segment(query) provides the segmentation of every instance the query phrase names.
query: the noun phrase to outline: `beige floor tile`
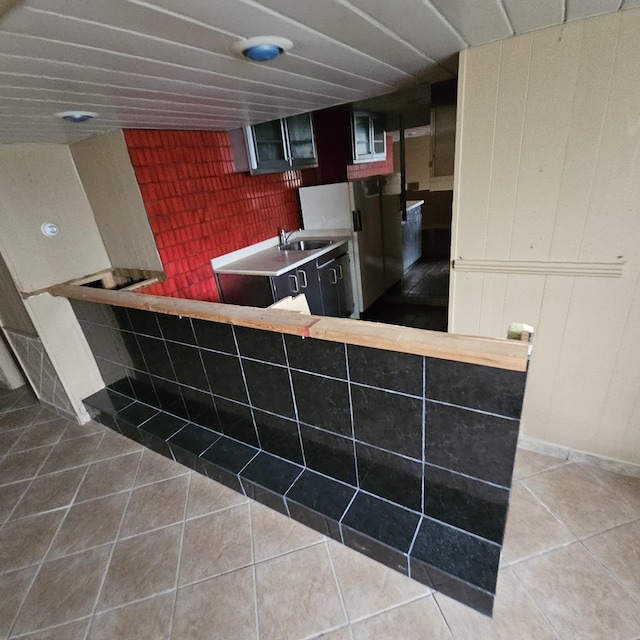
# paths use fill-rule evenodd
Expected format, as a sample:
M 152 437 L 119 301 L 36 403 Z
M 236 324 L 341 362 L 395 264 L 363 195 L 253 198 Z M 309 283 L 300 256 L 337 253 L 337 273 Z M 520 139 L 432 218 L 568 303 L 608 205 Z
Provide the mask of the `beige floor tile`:
M 353 622 L 429 594 L 433 591 L 417 582 L 334 541 L 329 541 L 329 548 L 349 619 Z
M 319 544 L 272 559 L 256 565 L 256 574 L 258 601 L 258 615 L 261 640 L 297 640 L 340 627 L 347 622 L 336 581 L 331 566 L 328 550 L 325 544 Z
M 353 636 L 349 627 L 345 627 L 335 631 L 331 631 L 320 635 L 315 637 L 318 640 L 353 640 Z
M 467 640 L 552 640 L 557 639 L 556 633 L 510 570 L 506 569 L 500 572 L 498 581 L 496 597 L 492 619 L 438 592 L 434 596 L 455 638 Z
M 0 525 L 2 525 L 10 515 L 13 509 L 27 489 L 29 485 L 29 480 L 0 486 Z
M 62 436 L 61 440 L 66 440 L 84 436 L 105 433 L 108 429 L 108 428 L 92 420 L 84 424 L 80 424 L 71 420 Z
M 67 624 L 58 626 L 26 635 L 20 636 L 20 640 L 84 640 L 89 619 L 85 619 Z
M 353 625 L 352 630 L 355 640 L 378 640 L 396 638 L 403 640 L 452 640 L 452 637 L 440 612 L 432 596 L 427 596 L 417 601 L 406 604 Z
M 575 536 L 560 522 L 520 483 L 515 483 L 510 496 L 509 510 L 502 553 L 502 557 L 506 563 L 511 563 L 558 547 L 576 540 Z
M 142 451 L 143 447 L 142 445 L 110 429 L 106 429 L 102 440 L 94 456 L 94 460 L 100 460 L 138 451 Z
M 67 506 L 71 503 L 86 471 L 85 467 L 80 467 L 35 478 L 11 515 L 11 520 Z
M 180 522 L 184 519 L 185 506 L 189 481 L 188 475 L 147 485 L 133 490 L 126 514 L 122 529 L 121 536 L 125 537 Z
M 191 473 L 188 468 L 176 462 L 145 448 L 141 461 L 140 466 L 135 485 L 138 486 Z
M 327 537 L 275 511 L 256 502 L 251 502 L 253 545 L 256 562 L 258 562 L 321 542 Z
M 185 523 L 180 570 L 180 584 L 182 585 L 198 581 L 249 565 L 253 562 L 249 514 L 249 505 L 245 504 L 190 520 Z
M 110 548 L 102 547 L 64 558 L 44 563 L 27 597 L 16 621 L 13 632 L 17 634 L 29 632 L 55 625 L 65 623 L 81 617 L 89 615 L 92 611 L 109 558 Z
M 589 466 L 585 468 L 590 473 L 603 482 L 636 509 L 640 511 L 640 478 L 613 473 L 603 469 Z
M 595 555 L 597 559 L 613 573 L 629 592 L 640 600 L 640 520 L 626 524 L 583 541 L 586 547 Z
M 569 464 L 562 467 L 541 473 L 522 481 L 532 491 L 573 534 L 579 537 L 583 537 L 597 533 L 640 517 L 640 512 L 632 507 L 614 491 L 596 479 L 587 471 L 575 464 Z
M 0 572 L 16 569 L 40 562 L 43 558 L 53 538 L 64 515 L 62 510 L 25 518 L 7 523 L 0 529 Z
M 26 429 L 15 429 L 8 431 L 4 432 L 0 432 L 0 456 L 7 454 L 21 437 L 28 428 Z
M 50 473 L 61 470 L 86 464 L 92 462 L 93 458 L 103 436 L 103 434 L 96 434 L 73 439 L 61 441 L 56 445 L 40 471 L 40 474 Z
M 538 606 L 557 631 L 561 638 L 578 638 L 582 640 L 619 640 L 637 637 L 640 633 L 640 609 L 637 602 L 600 566 L 580 543 L 575 543 L 513 566 L 513 571 Z
M 99 601 L 98 611 L 103 611 L 157 594 L 175 587 L 182 526 L 173 526 L 123 540 L 116 544 Z
M 100 614 L 93 620 L 87 640 L 117 640 L 129 638 L 139 640 L 168 640 L 170 631 L 174 600 L 174 591 L 167 594 L 159 596 Z
M 134 483 L 135 477 L 142 454 L 141 451 L 132 453 L 92 463 L 76 497 L 76 501 L 84 501 L 130 489 Z
M 253 568 L 242 569 L 199 583 L 180 589 L 177 597 L 172 636 L 172 640 L 211 640 L 215 638 L 239 640 L 258 640 L 255 601 L 255 588 Z
M 231 490 L 223 485 L 200 474 L 194 473 L 191 478 L 188 501 L 187 512 L 187 517 L 189 518 L 198 516 L 248 502 L 248 498 L 236 491 Z
M 47 446 L 40 448 L 8 455 L 0 461 L 0 484 L 5 484 L 27 479 L 34 477 L 38 472 L 43 463 L 52 450 L 54 446 Z
M 13 452 L 22 451 L 52 444 L 56 444 L 61 438 L 69 423 L 68 419 L 59 418 L 54 420 L 32 426 L 26 429 L 19 441 L 13 447 Z
M 561 466 L 567 463 L 566 459 L 556 457 L 542 454 L 524 449 L 518 448 L 516 456 L 513 474 L 514 480 L 531 476 L 546 470 Z
M 9 631 L 15 617 L 30 586 L 37 569 L 36 565 L 18 571 L 0 574 L 0 638 L 5 638 Z
M 126 505 L 128 497 L 126 493 L 122 493 L 78 504 L 70 508 L 48 554 L 49 559 L 56 558 L 111 542 L 115 540 Z
M 7 412 L 0 415 L 0 430 L 8 430 L 54 419 L 60 416 L 55 413 L 42 407 L 38 404 L 36 405 Z

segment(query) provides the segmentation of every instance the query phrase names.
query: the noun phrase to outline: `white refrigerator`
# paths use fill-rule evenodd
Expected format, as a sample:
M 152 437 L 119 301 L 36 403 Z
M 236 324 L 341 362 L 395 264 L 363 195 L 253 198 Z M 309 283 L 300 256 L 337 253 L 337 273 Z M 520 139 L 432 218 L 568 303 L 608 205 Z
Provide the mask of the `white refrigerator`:
M 352 234 L 352 281 L 354 285 L 354 302 L 358 316 L 385 292 L 384 254 L 383 245 L 380 194 L 376 179 L 299 188 L 303 226 L 306 231 L 321 230 L 325 233 L 331 230 L 343 233 L 347 230 Z

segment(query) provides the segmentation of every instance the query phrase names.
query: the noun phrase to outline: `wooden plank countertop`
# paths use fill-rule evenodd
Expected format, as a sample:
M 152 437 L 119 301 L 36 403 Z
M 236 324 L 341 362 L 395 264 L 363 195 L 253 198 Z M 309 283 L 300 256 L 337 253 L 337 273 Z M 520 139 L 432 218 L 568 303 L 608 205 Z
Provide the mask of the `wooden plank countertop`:
M 51 295 L 117 306 L 150 311 L 312 338 L 438 358 L 525 372 L 528 360 L 528 343 L 523 341 L 475 337 L 417 329 L 358 320 L 302 315 L 294 311 L 250 307 L 149 295 L 127 291 L 106 290 L 66 283 L 54 286 L 47 290 Z

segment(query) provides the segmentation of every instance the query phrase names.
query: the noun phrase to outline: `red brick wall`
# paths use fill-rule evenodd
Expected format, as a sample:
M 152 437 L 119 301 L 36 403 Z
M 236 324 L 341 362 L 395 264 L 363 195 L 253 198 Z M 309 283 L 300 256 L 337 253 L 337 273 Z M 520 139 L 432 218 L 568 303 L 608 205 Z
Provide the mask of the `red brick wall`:
M 140 130 L 125 130 L 124 135 L 154 236 L 167 277 L 165 281 L 144 289 L 144 293 L 210 301 L 219 301 L 210 263 L 212 258 L 277 235 L 280 225 L 294 230 L 300 227 L 297 193 L 301 175 L 296 171 L 258 176 L 234 172 L 228 135 L 222 132 Z

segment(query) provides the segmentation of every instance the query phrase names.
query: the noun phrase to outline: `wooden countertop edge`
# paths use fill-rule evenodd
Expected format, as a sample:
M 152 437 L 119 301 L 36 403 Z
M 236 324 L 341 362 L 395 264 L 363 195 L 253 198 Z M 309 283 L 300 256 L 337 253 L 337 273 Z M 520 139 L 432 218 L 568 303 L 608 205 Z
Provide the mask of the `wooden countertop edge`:
M 107 290 L 62 283 L 47 289 L 51 295 L 130 308 L 157 312 L 294 335 L 412 354 L 432 357 L 517 371 L 526 371 L 528 357 L 528 343 L 514 340 L 483 338 L 417 329 L 358 320 L 302 315 L 293 311 L 258 308 L 151 295 L 121 290 Z

